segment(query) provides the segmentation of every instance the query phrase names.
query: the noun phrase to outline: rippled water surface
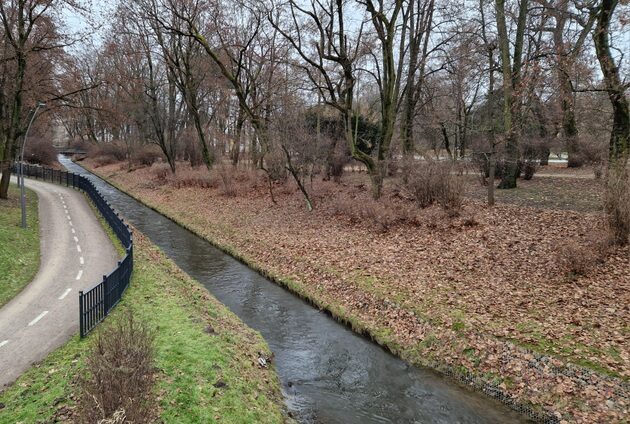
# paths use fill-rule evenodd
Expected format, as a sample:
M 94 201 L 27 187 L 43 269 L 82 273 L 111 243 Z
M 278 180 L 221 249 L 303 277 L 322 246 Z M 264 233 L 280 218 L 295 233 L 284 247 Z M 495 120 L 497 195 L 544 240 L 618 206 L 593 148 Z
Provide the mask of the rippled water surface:
M 104 196 L 125 218 L 146 235 L 185 271 L 200 282 L 217 298 L 249 325 L 261 333 L 275 354 L 274 362 L 282 383 L 287 405 L 293 416 L 301 422 L 311 423 L 515 423 L 526 422 L 523 418 L 497 402 L 479 394 L 468 391 L 428 370 L 411 367 L 366 339 L 355 334 L 329 317 L 178 225 L 119 191 L 62 156 L 60 162 L 71 171 L 90 176 Z

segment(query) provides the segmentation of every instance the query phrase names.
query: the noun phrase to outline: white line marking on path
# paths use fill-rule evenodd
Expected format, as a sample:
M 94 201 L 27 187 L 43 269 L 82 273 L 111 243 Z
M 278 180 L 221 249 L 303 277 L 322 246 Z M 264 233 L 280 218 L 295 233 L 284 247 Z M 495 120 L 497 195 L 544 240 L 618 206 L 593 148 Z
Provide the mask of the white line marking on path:
M 67 218 L 70 222 L 71 218 L 69 215 L 68 216 L 67 214 Z
M 69 225 L 72 227 L 73 226 L 72 221 L 69 221 Z
M 71 231 L 74 235 L 76 233 L 74 228 L 71 228 Z
M 66 209 L 67 209 L 67 205 L 66 207 L 65 203 L 63 203 L 63 208 Z
M 0 343 L 0 347 L 2 347 L 10 342 L 8 341 L 10 340 L 5 340 L 1 342 Z
M 79 240 L 78 239 L 75 235 L 73 238 L 76 243 L 78 243 Z
M 83 272 L 83 270 L 79 270 L 77 275 L 76 280 L 80 280 L 82 276 Z
M 28 326 L 32 326 L 34 325 L 46 315 L 50 311 L 44 311 L 34 319 L 28 324 Z
M 81 256 L 79 259 L 81 265 L 85 264 L 84 263 L 84 258 Z
M 81 248 L 79 244 L 77 244 L 76 247 L 77 247 L 77 251 L 80 253 L 81 252 Z
M 72 289 L 70 288 L 69 288 L 57 299 L 62 300 L 69 294 Z

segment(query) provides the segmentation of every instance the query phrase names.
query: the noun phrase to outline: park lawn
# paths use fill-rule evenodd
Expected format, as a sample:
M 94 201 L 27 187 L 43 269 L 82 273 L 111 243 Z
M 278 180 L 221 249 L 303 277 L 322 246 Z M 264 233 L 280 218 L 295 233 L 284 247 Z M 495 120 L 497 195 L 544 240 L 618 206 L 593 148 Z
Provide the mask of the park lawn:
M 112 314 L 99 327 L 112 325 L 124 316 L 126 310 L 132 310 L 135 318 L 143 321 L 155 331 L 156 367 L 157 371 L 155 393 L 159 408 L 158 413 L 162 422 L 194 423 L 207 422 L 248 423 L 252 422 L 273 423 L 285 421 L 284 406 L 278 378 L 272 368 L 260 368 L 257 363 L 258 352 L 269 354 L 269 349 L 260 335 L 245 325 L 207 292 L 203 287 L 182 271 L 143 236 L 136 232 L 134 236 L 135 269 L 129 289 Z M 78 394 L 76 379 L 83 371 L 85 356 L 95 337 L 91 334 L 83 341 L 76 336 L 22 376 L 10 387 L 0 394 L 0 423 L 70 421 L 74 419 Z
M 38 203 L 37 195 L 31 190 L 26 189 L 27 205 L 27 228 L 22 230 L 21 226 L 20 190 L 12 183 L 9 188 L 9 200 L 0 200 L 0 307 L 6 304 L 26 286 L 34 277 L 39 269 L 40 253 Z

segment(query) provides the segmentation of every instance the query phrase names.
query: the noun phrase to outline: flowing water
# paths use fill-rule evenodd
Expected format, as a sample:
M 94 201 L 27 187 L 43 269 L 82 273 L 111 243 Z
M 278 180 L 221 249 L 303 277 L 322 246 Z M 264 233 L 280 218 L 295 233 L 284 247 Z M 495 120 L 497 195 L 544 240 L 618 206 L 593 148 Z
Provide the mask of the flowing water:
M 259 331 L 275 354 L 274 362 L 281 381 L 288 409 L 298 421 L 308 423 L 520 423 L 526 420 L 500 403 L 454 384 L 431 371 L 410 366 L 370 341 L 354 333 L 328 316 L 214 247 L 209 243 L 123 193 L 64 157 L 60 157 L 60 162 L 70 170 L 90 177 L 104 196 L 126 219 L 147 236 L 186 272 L 199 281 L 217 298 L 251 327 Z

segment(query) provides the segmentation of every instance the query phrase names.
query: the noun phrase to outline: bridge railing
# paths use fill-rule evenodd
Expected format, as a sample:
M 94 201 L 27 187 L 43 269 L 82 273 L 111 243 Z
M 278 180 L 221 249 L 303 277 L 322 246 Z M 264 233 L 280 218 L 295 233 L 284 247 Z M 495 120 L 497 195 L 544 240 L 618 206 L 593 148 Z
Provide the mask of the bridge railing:
M 81 175 L 70 172 L 28 164 L 23 164 L 23 175 L 33 178 L 63 185 L 84 191 L 89 197 L 112 230 L 126 251 L 125 257 L 120 261 L 112 272 L 103 277 L 102 281 L 87 291 L 79 291 L 79 311 L 80 335 L 84 337 L 102 321 L 119 301 L 129 284 L 133 268 L 133 238 L 131 230 L 119 215 L 104 198 L 89 179 Z

